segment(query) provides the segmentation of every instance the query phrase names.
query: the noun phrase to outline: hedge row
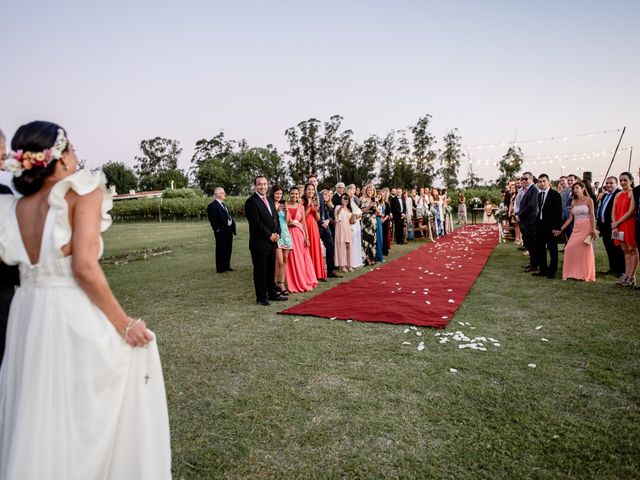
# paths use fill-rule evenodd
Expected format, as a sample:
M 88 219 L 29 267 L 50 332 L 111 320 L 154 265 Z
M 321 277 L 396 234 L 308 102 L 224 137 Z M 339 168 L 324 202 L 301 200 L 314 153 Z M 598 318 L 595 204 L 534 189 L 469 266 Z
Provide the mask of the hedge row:
M 173 190 L 168 199 L 165 192 L 165 198 L 153 198 L 118 201 L 114 203 L 111 214 L 115 221 L 143 221 L 176 220 L 207 219 L 207 206 L 213 200 L 209 198 L 192 194 L 193 190 L 187 189 Z M 483 205 L 488 198 L 497 206 L 500 201 L 500 189 L 479 188 L 464 190 L 468 207 L 472 198 L 476 197 L 480 199 Z M 244 217 L 245 196 L 228 196 L 224 202 L 234 217 Z M 458 205 L 457 194 L 452 192 L 452 207 L 455 213 Z
M 148 221 L 202 219 L 207 219 L 207 207 L 212 199 L 204 197 L 193 197 L 187 198 L 178 197 L 174 198 L 153 198 L 115 201 L 111 212 L 112 218 L 116 221 Z M 227 197 L 225 203 L 234 216 L 239 217 L 244 216 L 244 207 L 245 197 Z

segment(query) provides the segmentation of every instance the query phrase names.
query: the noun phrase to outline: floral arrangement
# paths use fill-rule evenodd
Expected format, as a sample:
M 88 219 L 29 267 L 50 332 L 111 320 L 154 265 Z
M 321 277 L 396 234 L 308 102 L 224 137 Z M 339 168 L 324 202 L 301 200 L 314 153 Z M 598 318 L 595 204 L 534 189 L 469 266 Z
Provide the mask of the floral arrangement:
M 502 206 L 503 207 L 498 208 L 495 214 L 496 221 L 499 222 L 500 222 L 506 217 L 508 210 L 506 207 Z
M 482 205 L 482 201 L 477 197 L 473 197 L 470 201 L 470 206 L 473 208 L 478 208 Z
M 51 162 L 60 159 L 68 144 L 68 141 L 63 129 L 58 129 L 56 141 L 52 147 L 41 152 L 33 152 L 20 150 L 11 153 L 10 157 L 5 164 L 5 169 L 16 177 L 20 177 L 24 170 L 30 170 L 35 167 L 42 167 L 46 168 Z

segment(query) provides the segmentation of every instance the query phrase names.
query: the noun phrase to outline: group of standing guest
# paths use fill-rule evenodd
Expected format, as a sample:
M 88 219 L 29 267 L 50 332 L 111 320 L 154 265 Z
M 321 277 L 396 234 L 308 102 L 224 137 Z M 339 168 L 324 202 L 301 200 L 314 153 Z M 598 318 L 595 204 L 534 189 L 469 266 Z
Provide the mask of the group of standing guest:
M 360 267 L 373 265 L 384 260 L 391 250 L 392 235 L 396 244 L 403 244 L 414 238 L 413 219 L 430 211 L 435 218 L 433 222 L 436 236 L 441 236 L 453 229 L 451 216 L 446 214 L 448 198 L 436 189 L 404 192 L 399 188 L 378 190 L 370 183 L 360 189 L 354 185 L 336 184 L 335 191 L 327 189 L 318 192 L 318 178 L 310 174 L 305 185 L 294 185 L 286 191 L 279 185 L 268 186 L 268 178 L 259 175 L 254 181 L 254 193 L 246 200 L 244 211 L 249 224 L 250 238 L 249 243 L 254 271 L 254 281 L 257 304 L 268 305 L 273 301 L 286 301 L 289 294 L 313 290 L 319 283 L 331 278 L 337 278 Z M 208 208 L 208 215 L 216 240 L 216 268 L 218 273 L 233 271 L 230 264 L 233 237 L 235 233 L 235 221 L 224 202 L 225 194 L 224 189 L 216 187 L 213 200 Z
M 529 255 L 529 263 L 524 270 L 536 276 L 555 278 L 558 267 L 558 242 L 566 243 L 563 253 L 562 278 L 587 281 L 596 281 L 594 245 L 597 238 L 601 237 L 608 257 L 609 269 L 601 274 L 616 275 L 618 285 L 635 287 L 638 264 L 638 254 L 637 239 L 640 234 L 640 188 L 634 185 L 634 178 L 630 172 L 623 172 L 617 177 L 611 176 L 606 179 L 600 192 L 596 192 L 588 177 L 581 180 L 575 175 L 562 176 L 554 187 L 545 173 L 535 178 L 531 172 L 525 172 L 522 177 L 509 183 L 507 187 L 509 217 L 516 228 L 516 241 L 521 241 L 522 248 Z

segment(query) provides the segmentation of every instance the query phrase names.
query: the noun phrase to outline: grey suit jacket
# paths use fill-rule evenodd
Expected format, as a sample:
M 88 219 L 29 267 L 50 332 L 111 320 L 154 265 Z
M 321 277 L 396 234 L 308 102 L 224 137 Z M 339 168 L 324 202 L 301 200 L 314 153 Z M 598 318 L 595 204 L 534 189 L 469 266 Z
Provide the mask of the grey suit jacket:
M 535 185 L 531 185 L 523 196 L 520 202 L 520 207 L 518 215 L 521 225 L 531 225 L 535 224 L 538 212 L 538 196 L 539 190 Z

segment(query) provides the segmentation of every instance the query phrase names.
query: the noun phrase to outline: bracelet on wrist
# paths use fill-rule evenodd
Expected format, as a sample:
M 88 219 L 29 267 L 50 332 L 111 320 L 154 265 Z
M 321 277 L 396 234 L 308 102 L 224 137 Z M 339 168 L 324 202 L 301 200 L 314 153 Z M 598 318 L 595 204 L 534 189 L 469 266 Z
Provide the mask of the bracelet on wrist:
M 122 333 L 122 337 L 126 342 L 129 333 L 136 325 L 142 321 L 142 320 L 143 319 L 139 318 L 135 320 L 131 319 L 129 323 Z

